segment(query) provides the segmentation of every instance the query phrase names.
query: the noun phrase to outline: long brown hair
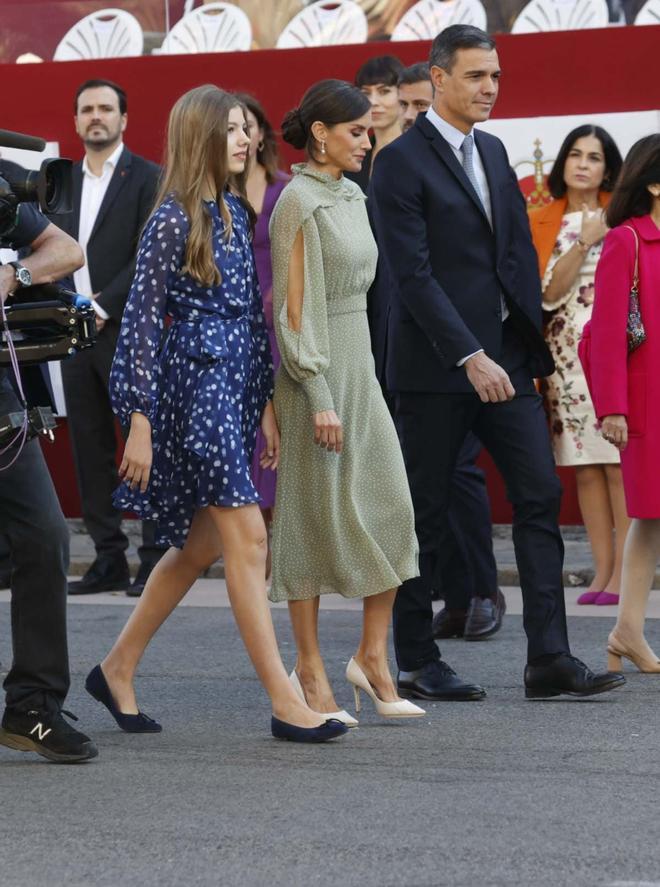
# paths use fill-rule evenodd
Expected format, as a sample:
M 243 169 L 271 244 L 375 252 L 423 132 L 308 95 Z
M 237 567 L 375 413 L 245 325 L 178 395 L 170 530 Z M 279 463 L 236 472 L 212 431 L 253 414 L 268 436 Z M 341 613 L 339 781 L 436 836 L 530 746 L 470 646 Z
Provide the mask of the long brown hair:
M 213 187 L 220 213 L 225 225 L 225 239 L 230 240 L 232 233 L 232 217 L 224 199 L 224 193 L 227 186 L 242 199 L 250 211 L 245 192 L 246 171 L 238 176 L 229 173 L 227 143 L 229 111 L 240 105 L 236 97 L 214 85 L 208 84 L 190 90 L 179 98 L 170 112 L 164 163 L 165 171 L 155 204 L 156 208 L 171 194 L 181 205 L 190 223 L 186 246 L 184 271 L 205 286 L 219 285 L 221 276 L 215 262 L 212 241 L 212 217 L 203 200 L 202 194 L 210 180 Z
M 264 108 L 254 96 L 246 93 L 236 93 L 235 97 L 255 118 L 259 127 L 263 132 L 263 138 L 257 151 L 256 160 L 265 170 L 267 183 L 272 184 L 276 181 L 280 162 L 277 140 L 275 130 L 266 115 Z
M 635 143 L 627 154 L 613 192 L 611 201 L 606 212 L 606 219 L 609 227 L 616 227 L 629 218 L 647 215 L 651 212 L 653 200 L 647 186 L 660 183 L 660 134 L 654 134 L 642 138 Z

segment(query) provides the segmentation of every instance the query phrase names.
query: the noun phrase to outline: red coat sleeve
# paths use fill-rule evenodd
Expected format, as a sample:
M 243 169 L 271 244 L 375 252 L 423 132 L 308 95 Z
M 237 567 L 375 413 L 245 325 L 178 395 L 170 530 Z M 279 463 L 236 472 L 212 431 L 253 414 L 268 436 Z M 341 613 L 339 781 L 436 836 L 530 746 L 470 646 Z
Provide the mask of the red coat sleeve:
M 628 355 L 626 330 L 629 305 L 629 296 L 633 278 L 635 255 L 635 242 L 633 234 L 628 228 L 620 226 L 607 233 L 595 277 L 595 296 L 591 326 L 591 382 L 595 412 L 599 419 L 612 414 L 628 415 L 627 372 Z

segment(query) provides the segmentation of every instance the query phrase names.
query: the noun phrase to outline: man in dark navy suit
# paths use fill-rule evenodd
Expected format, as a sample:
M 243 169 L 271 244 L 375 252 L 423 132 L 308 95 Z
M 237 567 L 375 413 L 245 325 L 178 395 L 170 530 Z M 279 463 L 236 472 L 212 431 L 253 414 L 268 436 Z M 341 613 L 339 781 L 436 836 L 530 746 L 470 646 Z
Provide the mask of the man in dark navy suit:
M 542 404 L 533 379 L 553 373 L 553 362 L 542 335 L 540 281 L 523 198 L 501 141 L 472 127 L 488 119 L 498 94 L 500 68 L 494 40 L 473 26 L 456 25 L 436 36 L 430 54 L 430 71 L 435 91 L 434 104 L 409 131 L 378 153 L 371 182 L 370 207 L 380 247 L 394 282 L 387 325 L 386 386 L 395 396 L 395 416 L 415 507 L 421 575 L 400 587 L 394 609 L 394 635 L 401 693 L 425 699 L 480 699 L 486 694 L 480 686 L 462 683 L 441 658 L 432 633 L 431 592 L 448 528 L 447 514 L 452 473 L 465 438 L 471 430 L 489 450 L 505 480 L 514 511 L 513 535 L 524 600 L 523 621 L 528 640 L 528 663 L 525 673 L 526 696 L 540 698 L 562 694 L 591 695 L 623 684 L 622 675 L 595 674 L 569 653 L 562 582 L 563 546 L 558 524 L 561 489 L 555 470 Z

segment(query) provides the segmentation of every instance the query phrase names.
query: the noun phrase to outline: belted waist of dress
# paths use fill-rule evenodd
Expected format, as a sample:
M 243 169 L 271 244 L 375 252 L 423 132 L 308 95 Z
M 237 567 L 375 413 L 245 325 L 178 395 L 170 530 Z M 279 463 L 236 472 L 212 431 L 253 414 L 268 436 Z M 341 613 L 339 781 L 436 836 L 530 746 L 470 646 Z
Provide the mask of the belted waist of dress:
M 233 316 L 224 316 L 217 313 L 202 313 L 191 316 L 173 317 L 171 321 L 171 325 L 184 325 L 191 324 L 197 326 L 203 326 L 219 324 L 227 324 L 236 323 L 250 319 L 250 315 L 244 314 Z
M 327 316 L 333 316 L 356 313 L 366 312 L 367 302 L 365 293 L 346 297 L 335 300 L 329 300 L 327 303 Z
M 226 317 L 216 314 L 198 314 L 192 317 L 173 318 L 170 328 L 170 335 L 175 335 L 179 341 L 183 340 L 186 344 L 186 353 L 190 356 L 203 363 L 212 363 L 228 359 L 229 352 L 227 343 L 228 327 L 250 319 L 248 314 L 232 317 Z

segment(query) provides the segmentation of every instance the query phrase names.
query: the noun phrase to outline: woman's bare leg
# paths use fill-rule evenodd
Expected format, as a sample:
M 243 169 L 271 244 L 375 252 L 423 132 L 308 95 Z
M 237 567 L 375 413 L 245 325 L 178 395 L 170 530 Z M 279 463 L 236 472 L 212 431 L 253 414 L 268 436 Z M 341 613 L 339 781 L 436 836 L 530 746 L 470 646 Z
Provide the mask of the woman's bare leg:
M 297 650 L 296 672 L 303 688 L 307 704 L 315 711 L 323 713 L 337 712 L 339 709 L 326 673 L 319 646 L 318 630 L 319 596 L 311 599 L 294 601 L 289 601 L 289 613 Z
M 620 594 L 624 546 L 630 523 L 626 507 L 621 470 L 619 465 L 613 464 L 604 466 L 610 502 L 611 511 L 613 515 L 615 531 L 615 558 L 612 576 L 604 590 L 614 594 Z
M 655 655 L 644 637 L 644 624 L 649 594 L 653 583 L 656 568 L 660 554 L 660 520 L 633 519 L 629 529 L 624 549 L 621 594 L 616 624 L 610 636 L 625 646 L 646 657 L 656 659 Z
M 266 529 L 258 507 L 251 505 L 237 508 L 223 508 L 211 507 L 209 511 L 221 537 L 224 554 L 225 573 L 232 610 L 248 653 L 259 678 L 270 698 L 275 717 L 300 727 L 316 727 L 324 721 L 302 701 L 291 684 L 280 657 L 266 594 L 265 575 L 266 549 Z
M 183 549 L 170 548 L 152 570 L 143 592 L 127 622 L 112 648 L 101 664 L 105 676 L 119 709 L 126 714 L 136 714 L 138 710 L 133 684 L 134 674 L 148 644 L 158 629 L 173 611 L 203 571 L 215 561 L 222 552 L 218 531 L 207 509 L 201 509 L 195 516 Z
M 367 597 L 363 600 L 363 630 L 359 646 L 354 658 L 362 669 L 382 701 L 391 702 L 400 701 L 388 664 L 388 639 L 393 605 L 398 589 L 394 589 Z
M 590 543 L 595 572 L 590 589 L 596 591 L 603 591 L 611 580 L 615 562 L 613 533 L 614 521 L 611 509 L 608 487 L 603 465 L 576 466 L 576 480 L 579 505 Z

